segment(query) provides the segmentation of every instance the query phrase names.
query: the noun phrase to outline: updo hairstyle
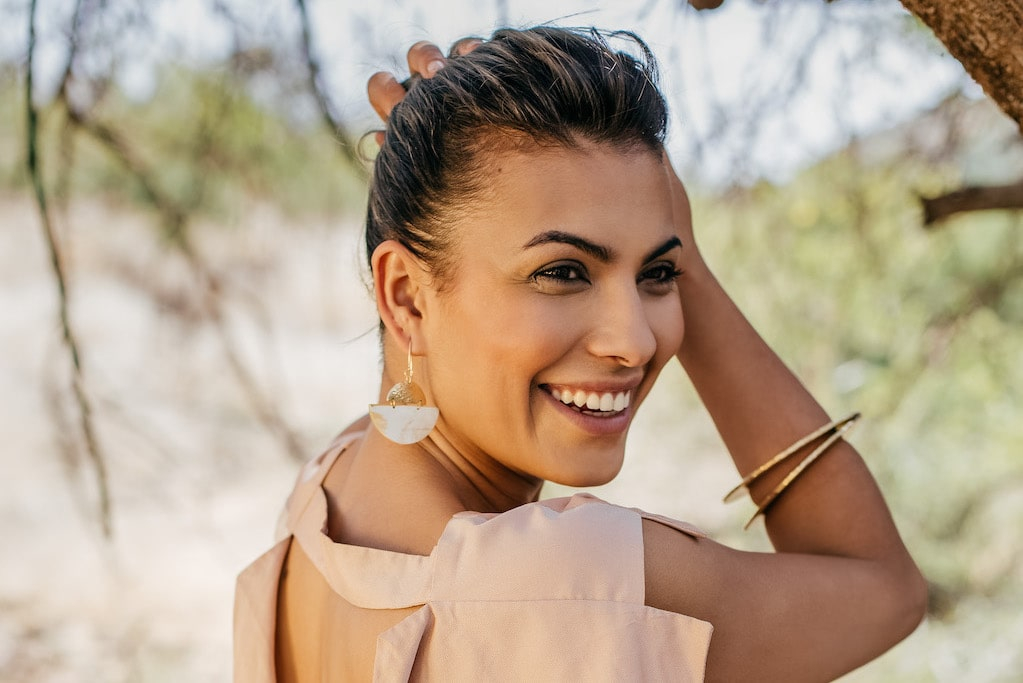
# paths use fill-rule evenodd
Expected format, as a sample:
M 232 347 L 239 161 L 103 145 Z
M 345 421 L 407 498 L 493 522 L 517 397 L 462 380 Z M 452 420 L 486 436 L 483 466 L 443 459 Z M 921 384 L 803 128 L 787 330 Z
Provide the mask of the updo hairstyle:
M 452 236 L 445 223 L 463 206 L 485 195 L 488 182 L 488 165 L 496 153 L 522 149 L 559 147 L 573 149 L 588 141 L 630 150 L 639 146 L 659 155 L 663 144 L 667 117 L 665 102 L 657 86 L 656 63 L 648 47 L 633 33 L 539 27 L 526 30 L 500 30 L 469 54 L 453 57 L 432 79 L 414 79 L 407 95 L 391 112 L 370 185 L 366 230 L 367 259 L 382 241 L 394 238 L 419 258 L 441 284 L 450 273 Z M 639 56 L 612 49 L 607 40 L 624 38 L 639 49 Z

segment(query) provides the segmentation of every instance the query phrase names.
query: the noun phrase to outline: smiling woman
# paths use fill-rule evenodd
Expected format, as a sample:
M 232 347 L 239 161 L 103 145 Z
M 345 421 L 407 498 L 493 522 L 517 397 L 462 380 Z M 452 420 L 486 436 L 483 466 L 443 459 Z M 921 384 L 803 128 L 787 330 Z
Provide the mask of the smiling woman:
M 583 143 L 576 150 L 505 152 L 485 194 L 464 209 L 448 226 L 457 237 L 449 249 L 457 258 L 444 287 L 414 286 L 419 318 L 404 309 L 383 312 L 385 323 L 416 339 L 424 388 L 442 410 L 436 433 L 447 442 L 517 481 L 527 473 L 529 489 L 521 492 L 513 482 L 488 477 L 474 485 L 505 505 L 528 502 L 543 479 L 575 486 L 606 484 L 621 467 L 627 426 L 663 366 L 673 356 L 682 339 L 682 312 L 675 282 L 681 252 L 672 221 L 670 196 L 660 157 L 644 149 L 627 153 Z M 405 251 L 396 241 L 378 246 L 375 255 L 378 289 L 394 301 L 386 289 L 406 286 L 404 266 L 392 275 L 386 267 Z M 599 410 L 604 395 L 613 403 L 610 411 Z M 630 406 L 613 410 L 614 395 Z M 553 394 L 574 396 L 569 406 Z M 427 282 L 420 272 L 412 278 Z
M 366 240 L 383 337 L 384 365 L 373 430 L 362 417 L 304 469 L 286 507 L 279 543 L 241 574 L 236 601 L 235 676 L 238 681 L 387 680 L 828 680 L 869 660 L 909 633 L 921 617 L 925 585 L 900 540 L 875 484 L 856 452 L 839 438 L 852 420 L 832 421 L 751 328 L 709 272 L 693 240 L 688 200 L 662 150 L 666 114 L 649 54 L 640 40 L 627 36 L 641 56 L 613 49 L 600 33 L 547 28 L 497 32 L 490 41 L 462 43 L 448 61 L 429 43 L 412 48 L 409 93 L 387 74 L 371 80 L 371 100 L 388 122 L 370 193 Z M 537 502 L 544 480 L 577 487 L 607 483 L 621 470 L 628 426 L 662 370 L 675 357 L 683 364 L 718 427 L 749 491 L 762 505 L 776 554 L 742 553 L 717 544 L 686 524 L 585 496 Z

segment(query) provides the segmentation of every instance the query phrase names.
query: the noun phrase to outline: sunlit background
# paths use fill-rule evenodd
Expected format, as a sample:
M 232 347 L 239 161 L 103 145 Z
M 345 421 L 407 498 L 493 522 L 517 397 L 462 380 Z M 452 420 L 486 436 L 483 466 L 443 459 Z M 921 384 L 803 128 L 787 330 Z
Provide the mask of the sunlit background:
M 377 125 L 363 93 L 374 70 L 403 71 L 405 49 L 424 37 L 445 46 L 459 37 L 542 23 L 633 30 L 658 56 L 671 113 L 669 149 L 694 194 L 697 236 L 708 259 L 740 306 L 834 415 L 860 409 L 867 418 L 853 437 L 884 489 L 897 522 L 931 583 L 930 618 L 910 639 L 848 681 L 1019 681 L 1023 665 L 1023 217 L 1009 210 L 968 213 L 926 226 L 920 200 L 968 185 L 1007 183 L 1023 177 L 1022 137 L 921 24 L 893 0 L 727 1 L 720 10 L 698 13 L 677 0 L 599 4 L 549 0 L 332 2 L 212 0 L 39 0 L 32 68 L 38 158 L 55 241 L 62 254 L 69 326 L 80 357 L 80 372 L 73 369 L 60 317 L 60 293 L 27 167 L 29 2 L 0 0 L 0 527 L 0 681 L 223 681 L 230 677 L 231 603 L 236 572 L 269 546 L 278 511 L 300 465 L 376 397 L 379 372 L 375 314 L 367 293 L 359 232 L 372 139 L 361 136 Z M 767 548 L 762 527 L 739 531 L 750 508 L 719 503 L 737 475 L 681 370 L 671 366 L 636 422 L 622 476 L 597 493 L 610 500 L 689 520 L 723 541 L 747 548 Z

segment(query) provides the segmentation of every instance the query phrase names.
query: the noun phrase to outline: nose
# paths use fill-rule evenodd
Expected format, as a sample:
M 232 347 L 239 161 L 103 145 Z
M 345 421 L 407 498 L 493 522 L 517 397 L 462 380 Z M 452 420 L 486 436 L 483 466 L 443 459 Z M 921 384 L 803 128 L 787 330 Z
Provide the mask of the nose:
M 649 317 L 651 313 L 634 285 L 616 289 L 596 298 L 592 317 L 593 327 L 588 346 L 590 353 L 601 358 L 612 358 L 624 367 L 643 367 L 656 353 L 657 341 Z

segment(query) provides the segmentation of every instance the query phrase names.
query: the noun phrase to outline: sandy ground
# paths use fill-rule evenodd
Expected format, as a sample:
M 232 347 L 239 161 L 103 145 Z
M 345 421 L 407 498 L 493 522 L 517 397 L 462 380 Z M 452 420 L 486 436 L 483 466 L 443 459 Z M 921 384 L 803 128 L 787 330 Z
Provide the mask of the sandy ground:
M 269 545 L 277 513 L 299 466 L 257 420 L 227 365 L 219 336 L 197 311 L 196 288 L 184 265 L 153 238 L 154 228 L 147 216 L 87 202 L 73 207 L 71 227 L 62 222 L 72 289 L 72 316 L 81 338 L 88 387 L 95 406 L 99 440 L 107 457 L 114 510 L 114 539 L 103 541 L 96 518 L 96 486 L 80 445 L 69 390 L 69 370 L 57 323 L 55 288 L 34 209 L 24 198 L 0 198 L 0 433 L 0 527 L 5 552 L 0 567 L 0 681 L 224 681 L 230 677 L 230 624 L 234 576 Z M 311 454 L 373 399 L 378 375 L 375 316 L 361 283 L 356 227 L 309 222 L 297 227 L 271 209 L 254 207 L 235 226 L 205 231 L 200 247 L 223 277 L 228 328 L 244 362 Z M 737 529 L 748 508 L 720 506 L 718 497 L 735 478 L 708 421 L 677 371 L 668 372 L 635 425 L 626 468 L 615 483 L 596 493 L 609 499 L 693 521 L 725 540 L 753 548 L 765 547 L 762 532 L 741 536 Z M 922 629 L 881 663 L 850 680 L 964 680 L 937 675 L 929 662 L 946 657 L 948 672 L 964 671 L 955 649 L 937 641 L 961 634 L 956 625 Z
M 269 544 L 277 512 L 298 467 L 258 422 L 227 365 L 218 335 L 196 313 L 195 287 L 182 263 L 152 239 L 153 227 L 144 216 L 88 204 L 73 208 L 73 229 L 65 232 L 72 292 L 72 316 L 80 335 L 89 390 L 95 405 L 98 436 L 108 461 L 114 511 L 114 540 L 103 542 L 96 519 L 96 486 L 77 439 L 69 388 L 69 369 L 56 322 L 56 295 L 36 218 L 29 203 L 9 199 L 0 207 L 1 349 L 0 434 L 4 434 L 0 501 L 5 560 L 0 564 L 0 678 L 13 681 L 215 681 L 228 679 L 232 590 L 235 573 Z M 375 390 L 376 351 L 372 318 L 356 272 L 355 233 L 324 224 L 292 231 L 273 211 L 256 211 L 249 216 L 244 230 L 228 228 L 203 241 L 203 250 L 224 274 L 229 327 L 245 363 L 303 441 L 310 454 L 364 405 Z

